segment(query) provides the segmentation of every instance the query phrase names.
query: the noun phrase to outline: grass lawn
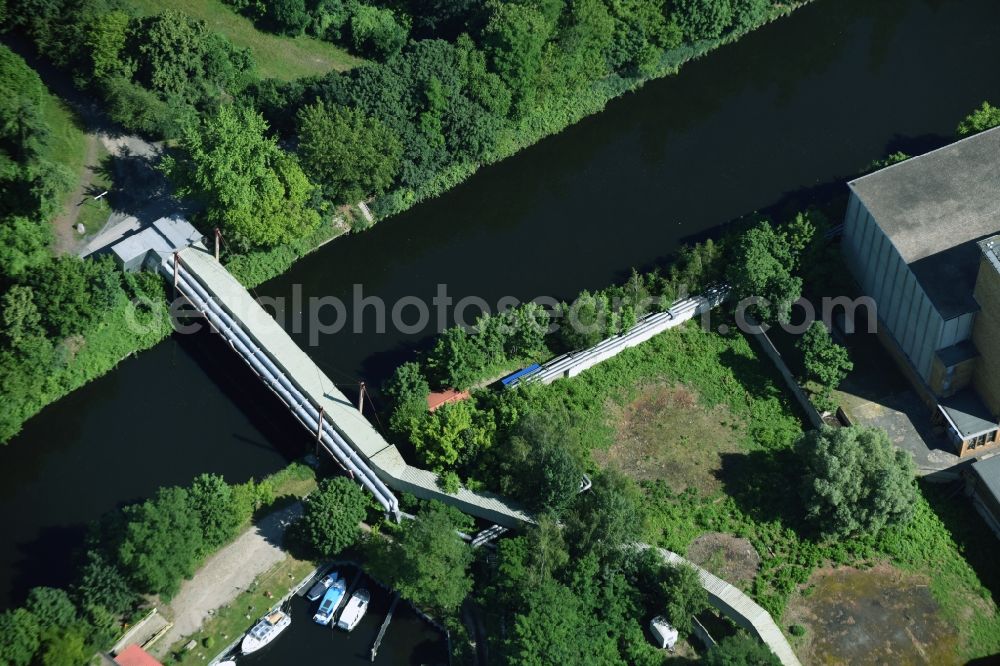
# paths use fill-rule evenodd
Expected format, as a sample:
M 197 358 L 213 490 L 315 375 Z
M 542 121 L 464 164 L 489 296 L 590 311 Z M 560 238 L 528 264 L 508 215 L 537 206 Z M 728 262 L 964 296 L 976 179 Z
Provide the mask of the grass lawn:
M 590 455 L 600 467 L 612 466 L 638 481 L 665 480 L 672 490 L 679 492 L 692 488 L 705 492 L 717 491 L 721 485 L 719 476 L 724 455 L 738 452 L 741 448 L 740 440 L 745 436 L 745 426 L 734 418 L 726 405 L 703 406 L 696 392 L 682 385 L 654 383 L 639 389 L 638 395 L 624 405 L 609 400 L 607 414 L 615 429 L 615 442 L 610 448 L 593 450 Z
M 113 184 L 102 168 L 94 168 L 90 184 L 85 191 L 86 200 L 81 204 L 77 221 L 84 224 L 88 234 L 95 234 L 103 228 L 111 213 L 110 207 L 107 196 L 95 201 L 94 197 L 112 188 Z M 96 144 L 96 154 L 95 167 L 101 164 L 108 158 L 109 154 L 103 143 L 98 140 Z
M 332 70 L 345 71 L 360 64 L 363 60 L 330 43 L 306 36 L 292 38 L 263 32 L 257 29 L 249 19 L 238 14 L 219 0 L 131 0 L 131 4 L 144 14 L 154 14 L 166 9 L 178 10 L 194 18 L 205 21 L 211 28 L 225 34 L 235 46 L 249 49 L 252 53 L 261 76 L 289 80 L 307 76 L 324 74 Z
M 577 437 L 597 464 L 616 464 L 641 482 L 651 517 L 645 540 L 686 555 L 696 539 L 712 532 L 747 539 L 761 559 L 755 576 L 741 585 L 787 629 L 801 618 L 787 608 L 798 608 L 816 572 L 843 565 L 888 572 L 881 580 L 858 582 L 857 588 L 889 609 L 912 607 L 936 636 L 944 625 L 954 640 L 944 646 L 951 661 L 967 660 L 1000 652 L 1000 573 L 995 564 L 996 540 L 959 489 L 920 482 L 921 492 L 912 522 L 877 536 L 818 543 L 803 522 L 797 490 L 797 469 L 791 446 L 802 428 L 797 409 L 772 367 L 740 334 L 720 335 L 690 323 L 626 351 L 571 380 L 556 381 L 542 393 L 541 399 L 562 401 L 574 416 Z M 873 629 L 876 640 L 892 642 L 900 654 L 941 654 L 918 637 L 911 638 L 903 631 L 890 637 Z M 864 603 L 863 594 L 854 596 L 841 585 L 838 604 Z M 909 590 L 913 581 L 927 585 L 922 596 Z
M 57 198 L 60 204 L 56 210 L 56 215 L 62 212 L 65 205 L 72 204 L 68 200 L 72 193 L 77 187 L 85 165 L 87 149 L 87 138 L 78 124 L 74 113 L 61 99 L 46 91 L 43 97 L 41 110 L 43 122 L 49 131 L 40 154 L 41 159 L 64 167 L 66 179 Z
M 257 578 L 250 588 L 239 595 L 229 604 L 217 610 L 213 617 L 206 621 L 199 632 L 180 640 L 170 648 L 169 656 L 164 659 L 164 665 L 175 664 L 182 666 L 204 664 L 237 638 L 245 633 L 262 615 L 301 581 L 307 575 L 313 571 L 316 565 L 310 561 L 296 559 L 289 555 L 271 570 Z M 182 647 L 194 638 L 198 646 L 186 653 Z

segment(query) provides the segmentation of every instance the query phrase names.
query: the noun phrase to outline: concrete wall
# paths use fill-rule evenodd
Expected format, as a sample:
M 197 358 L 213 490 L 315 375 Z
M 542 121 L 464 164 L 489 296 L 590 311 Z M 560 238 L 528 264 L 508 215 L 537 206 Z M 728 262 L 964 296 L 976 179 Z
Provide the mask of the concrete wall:
M 843 249 L 848 263 L 863 291 L 876 301 L 880 325 L 889 332 L 923 381 L 930 382 L 934 352 L 967 339 L 971 336 L 975 313 L 969 313 L 946 321 L 935 308 L 907 264 L 857 196 L 852 192 L 845 219 Z
M 987 406 L 994 415 L 1000 415 L 1000 274 L 986 258 L 982 256 L 975 292 L 975 297 L 981 308 L 973 332 L 973 340 L 981 355 L 978 360 L 973 380 L 976 387 Z

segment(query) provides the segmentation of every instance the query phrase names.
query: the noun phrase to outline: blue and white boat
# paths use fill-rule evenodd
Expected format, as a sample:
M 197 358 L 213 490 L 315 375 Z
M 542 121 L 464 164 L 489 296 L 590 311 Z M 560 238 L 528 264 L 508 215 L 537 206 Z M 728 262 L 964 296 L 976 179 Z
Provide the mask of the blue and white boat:
M 332 583 L 325 593 L 313 618 L 314 622 L 321 625 L 329 625 L 334 615 L 344 598 L 346 591 L 346 581 L 340 578 Z

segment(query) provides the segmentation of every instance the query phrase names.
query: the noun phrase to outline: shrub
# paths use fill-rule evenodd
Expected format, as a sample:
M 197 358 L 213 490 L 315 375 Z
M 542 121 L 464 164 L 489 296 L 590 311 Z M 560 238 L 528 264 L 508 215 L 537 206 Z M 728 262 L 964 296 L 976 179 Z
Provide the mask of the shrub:
M 332 557 L 356 542 L 360 533 L 359 525 L 365 517 L 369 499 L 364 490 L 356 483 L 345 477 L 339 477 L 323 481 L 315 492 L 306 497 L 304 504 L 304 513 L 296 529 L 301 538 L 321 557 Z
M 358 4 L 354 10 L 350 19 L 351 40 L 356 51 L 366 56 L 383 60 L 398 52 L 406 42 L 409 29 L 406 21 L 398 19 L 392 10 Z
M 802 436 L 796 446 L 796 453 L 802 468 L 801 493 L 806 516 L 820 535 L 830 539 L 877 533 L 887 527 L 907 522 L 912 516 L 917 494 L 914 482 L 914 465 L 909 453 L 895 448 L 882 429 L 855 426 L 837 429 L 826 427 L 818 431 L 811 431 Z

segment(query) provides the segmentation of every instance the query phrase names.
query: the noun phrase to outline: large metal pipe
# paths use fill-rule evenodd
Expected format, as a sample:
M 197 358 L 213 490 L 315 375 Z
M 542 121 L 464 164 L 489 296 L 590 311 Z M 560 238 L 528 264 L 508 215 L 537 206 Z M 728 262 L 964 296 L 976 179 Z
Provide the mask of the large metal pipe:
M 319 411 L 273 362 L 267 354 L 249 337 L 240 324 L 211 297 L 193 274 L 188 278 L 182 263 L 178 262 L 174 265 L 174 258 L 170 257 L 167 261 L 181 288 L 192 302 L 229 341 L 251 366 L 279 396 L 307 428 L 314 432 L 319 430 L 324 447 L 358 477 L 359 481 L 371 492 L 386 510 L 398 515 L 398 501 L 387 487 L 361 459 L 340 433 L 320 415 Z

